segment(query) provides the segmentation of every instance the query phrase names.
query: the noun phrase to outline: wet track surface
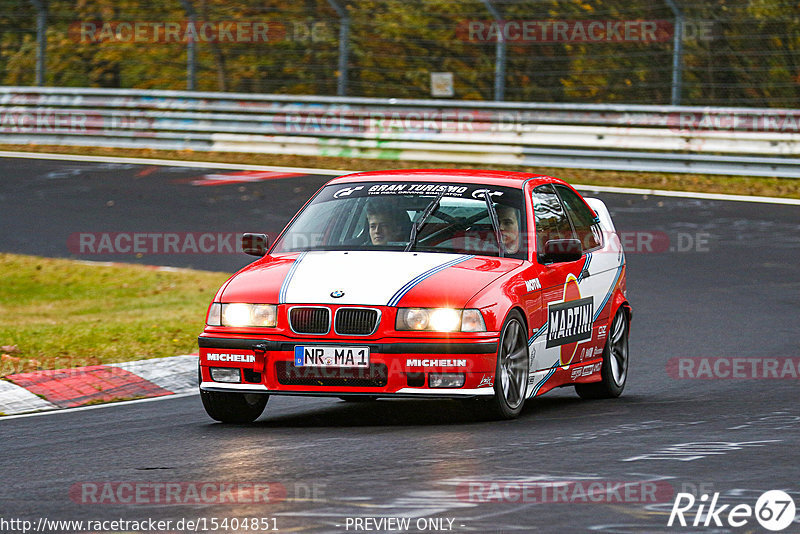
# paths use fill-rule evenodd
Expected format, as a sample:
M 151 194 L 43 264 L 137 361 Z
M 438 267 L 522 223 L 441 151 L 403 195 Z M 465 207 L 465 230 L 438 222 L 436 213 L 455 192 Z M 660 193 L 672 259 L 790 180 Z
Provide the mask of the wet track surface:
M 753 516 L 740 529 L 728 525 L 727 512 L 735 504 L 753 505 L 764 490 L 783 489 L 799 504 L 800 405 L 798 398 L 800 279 L 800 207 L 598 193 L 609 207 L 618 230 L 632 235 L 628 257 L 628 292 L 634 311 L 630 349 L 632 361 L 627 388 L 619 400 L 581 401 L 570 387 L 528 402 L 520 419 L 508 422 L 475 422 L 457 402 L 386 401 L 352 404 L 335 399 L 272 397 L 263 416 L 254 425 L 220 425 L 209 420 L 196 396 L 0 421 L 2 444 L 0 506 L 4 518 L 171 520 L 223 519 L 272 518 L 281 532 L 765 532 Z M 129 262 L 233 271 L 250 261 L 243 254 L 91 254 L 76 248 L 76 234 L 276 231 L 328 177 L 304 175 L 225 185 L 199 185 L 221 170 L 9 159 L 0 160 L 1 251 L 95 260 Z M 718 505 L 732 505 L 719 517 L 723 525 L 692 525 L 698 505 L 685 513 L 689 528 L 666 527 L 676 493 L 719 494 Z M 189 487 L 240 484 L 235 492 L 195 497 Z M 255 502 L 248 484 L 270 485 L 269 503 Z M 384 528 L 374 519 L 410 518 L 409 529 Z M 182 483 L 178 498 L 154 493 L 164 483 Z M 778 362 L 777 378 L 763 378 L 766 361 Z M 138 498 L 121 482 L 148 489 L 147 497 Z M 800 532 L 798 521 L 783 532 Z M 761 378 L 729 378 L 756 373 Z

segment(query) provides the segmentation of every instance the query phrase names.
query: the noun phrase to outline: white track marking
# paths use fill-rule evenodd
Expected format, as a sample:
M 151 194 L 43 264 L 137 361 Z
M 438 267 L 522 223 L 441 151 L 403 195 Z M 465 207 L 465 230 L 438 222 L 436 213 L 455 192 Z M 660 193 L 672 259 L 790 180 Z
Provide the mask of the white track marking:
M 248 170 L 269 171 L 338 176 L 351 173 L 356 171 L 292 167 L 256 165 L 231 163 L 190 161 L 180 160 L 100 156 L 93 156 L 62 154 L 18 152 L 0 151 L 0 157 L 83 162 L 116 163 L 201 168 L 211 168 L 237 170 Z
M 180 398 L 199 394 L 199 391 L 193 392 L 181 393 L 155 397 L 125 401 L 94 405 L 40 412 L 5 416 L 0 417 L 0 426 L 4 421 L 13 419 L 33 417 L 53 415 L 68 413 L 79 411 L 84 411 L 129 405 L 139 403 L 153 402 L 157 401 Z
M 202 168 L 213 168 L 237 170 L 260 170 L 280 172 L 294 172 L 320 175 L 339 176 L 360 171 L 256 165 L 210 162 L 123 157 L 98 156 L 0 151 L 0 157 L 107 163 L 125 163 L 134 164 Z M 724 194 L 620 187 L 576 184 L 572 184 L 576 189 L 600 192 L 690 198 L 714 200 L 765 203 L 791 205 L 800 205 L 800 199 L 773 197 Z

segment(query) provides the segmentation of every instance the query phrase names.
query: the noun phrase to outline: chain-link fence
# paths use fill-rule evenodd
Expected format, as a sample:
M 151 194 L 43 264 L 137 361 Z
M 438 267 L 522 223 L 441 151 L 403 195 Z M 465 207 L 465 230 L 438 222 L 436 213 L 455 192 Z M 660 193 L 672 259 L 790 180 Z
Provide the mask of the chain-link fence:
M 261 0 L 0 0 L 0 83 L 7 85 L 34 85 L 135 88 L 409 98 L 442 98 L 545 102 L 603 102 L 800 108 L 800 8 L 795 0 L 658 0 L 632 2 L 624 0 L 302 0 L 291 2 Z

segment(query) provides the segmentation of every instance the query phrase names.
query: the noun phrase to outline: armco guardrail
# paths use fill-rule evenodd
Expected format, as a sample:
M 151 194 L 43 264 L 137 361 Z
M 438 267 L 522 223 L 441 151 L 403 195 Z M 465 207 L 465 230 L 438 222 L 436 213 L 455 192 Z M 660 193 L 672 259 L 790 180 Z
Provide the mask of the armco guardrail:
M 709 108 L 602 104 L 594 105 L 386 99 L 72 88 L 1 87 L 0 92 L 0 143 L 142 148 L 348 157 L 542 167 L 559 167 L 762 176 L 800 177 L 800 110 L 740 108 Z

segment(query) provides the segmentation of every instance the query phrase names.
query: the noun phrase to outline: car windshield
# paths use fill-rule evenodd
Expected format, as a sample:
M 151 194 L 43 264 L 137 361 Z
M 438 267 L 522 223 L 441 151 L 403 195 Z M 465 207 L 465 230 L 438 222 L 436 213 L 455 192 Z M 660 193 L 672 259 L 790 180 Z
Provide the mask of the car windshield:
M 524 258 L 526 254 L 525 231 L 526 218 L 520 189 L 470 184 L 455 184 L 408 182 L 369 182 L 326 186 L 303 210 L 276 243 L 272 253 L 318 250 L 408 250 L 500 256 L 498 242 L 485 197 L 488 192 L 497 216 L 504 256 Z M 416 224 L 417 233 L 411 232 Z

